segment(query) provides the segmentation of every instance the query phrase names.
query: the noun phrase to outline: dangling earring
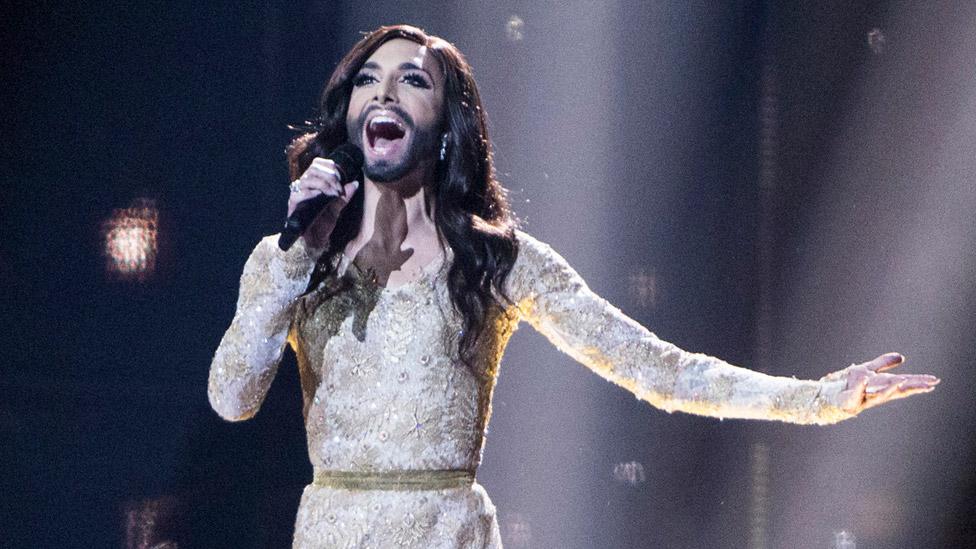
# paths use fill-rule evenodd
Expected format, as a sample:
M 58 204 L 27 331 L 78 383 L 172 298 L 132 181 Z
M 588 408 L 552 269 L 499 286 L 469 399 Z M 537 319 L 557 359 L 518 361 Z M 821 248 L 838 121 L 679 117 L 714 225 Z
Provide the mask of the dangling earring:
M 439 155 L 440 161 L 444 161 L 446 158 L 448 142 L 448 133 L 445 132 L 442 136 L 441 143 L 440 153 Z

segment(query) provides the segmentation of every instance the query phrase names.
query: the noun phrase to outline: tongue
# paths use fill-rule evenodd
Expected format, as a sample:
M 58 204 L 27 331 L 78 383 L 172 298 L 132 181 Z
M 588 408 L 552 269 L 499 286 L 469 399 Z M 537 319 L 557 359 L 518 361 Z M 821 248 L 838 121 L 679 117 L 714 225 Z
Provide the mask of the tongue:
M 400 139 L 389 139 L 381 137 L 376 137 L 374 144 L 374 149 L 386 149 L 393 145 L 393 143 Z

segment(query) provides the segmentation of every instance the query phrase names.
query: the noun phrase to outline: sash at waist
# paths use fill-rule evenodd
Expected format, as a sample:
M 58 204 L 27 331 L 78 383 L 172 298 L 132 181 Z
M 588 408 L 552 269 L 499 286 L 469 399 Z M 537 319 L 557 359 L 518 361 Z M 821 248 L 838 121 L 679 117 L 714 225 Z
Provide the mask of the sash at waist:
M 313 484 L 317 486 L 355 490 L 434 490 L 470 487 L 475 479 L 475 471 L 463 469 L 450 469 L 446 470 L 401 470 L 368 472 L 354 471 L 315 470 Z

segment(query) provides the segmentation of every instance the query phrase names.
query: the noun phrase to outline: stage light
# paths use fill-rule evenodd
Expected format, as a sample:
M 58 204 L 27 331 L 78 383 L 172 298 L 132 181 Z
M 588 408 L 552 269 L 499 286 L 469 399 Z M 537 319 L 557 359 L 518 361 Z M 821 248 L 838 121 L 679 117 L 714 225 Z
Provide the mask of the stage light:
M 873 53 L 878 54 L 883 53 L 886 40 L 884 33 L 878 28 L 872 28 L 867 34 L 867 42 L 869 47 Z
M 136 501 L 128 501 L 123 506 L 124 548 L 129 549 L 175 549 L 180 546 L 177 540 L 181 537 L 184 520 L 182 504 L 180 500 L 174 496 L 168 495 Z
M 504 547 L 523 548 L 532 547 L 532 536 L 530 524 L 526 516 L 520 513 L 508 513 L 500 517 L 500 528 Z
M 847 531 L 843 530 L 834 533 L 834 539 L 830 549 L 856 549 L 855 538 L 853 534 Z
M 512 15 L 508 20 L 506 24 L 506 34 L 509 40 L 514 41 L 521 41 L 525 35 L 523 34 L 524 28 L 524 22 L 522 18 L 516 15 Z
M 642 308 L 653 308 L 656 302 L 657 290 L 656 276 L 653 271 L 649 272 L 645 269 L 641 268 L 629 276 L 629 291 L 632 298 L 636 304 Z
M 613 476 L 616 481 L 633 486 L 643 483 L 646 479 L 646 474 L 643 466 L 640 462 L 633 461 L 615 464 L 613 471 Z
M 748 547 L 756 549 L 768 548 L 769 528 L 770 488 L 769 484 L 770 446 L 764 442 L 754 442 L 751 447 L 750 460 L 751 464 L 752 492 L 750 511 L 750 527 Z
M 149 199 L 137 199 L 129 208 L 116 209 L 110 219 L 103 224 L 105 243 L 104 251 L 107 261 L 106 268 L 109 274 L 126 279 L 144 280 L 154 272 L 157 253 L 157 235 L 159 214 L 154 202 Z

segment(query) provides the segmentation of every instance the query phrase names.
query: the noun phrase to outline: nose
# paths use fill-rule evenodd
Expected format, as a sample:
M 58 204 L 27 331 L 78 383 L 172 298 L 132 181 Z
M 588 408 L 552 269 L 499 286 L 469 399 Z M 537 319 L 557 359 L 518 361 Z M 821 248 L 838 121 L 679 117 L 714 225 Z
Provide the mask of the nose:
M 397 98 L 396 93 L 396 80 L 392 77 L 386 77 L 376 88 L 376 94 L 374 98 L 378 103 L 396 102 Z

